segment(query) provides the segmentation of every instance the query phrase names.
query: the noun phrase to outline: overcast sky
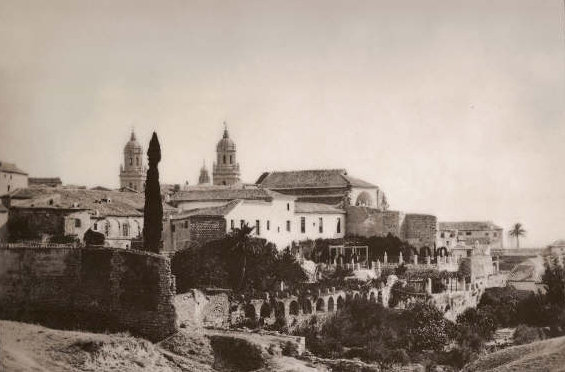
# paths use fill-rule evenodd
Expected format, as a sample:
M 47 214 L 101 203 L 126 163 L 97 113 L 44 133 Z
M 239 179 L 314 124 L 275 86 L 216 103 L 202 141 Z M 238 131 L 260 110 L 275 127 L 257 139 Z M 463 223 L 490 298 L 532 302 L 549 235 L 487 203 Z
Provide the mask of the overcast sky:
M 436 214 L 440 220 L 492 220 L 507 230 L 513 222 L 522 222 L 529 234 L 525 245 L 544 245 L 565 235 L 565 50 L 563 1 L 497 1 L 375 1 L 291 0 L 269 1 L 48 1 L 4 0 L 0 4 L 0 160 L 14 162 L 32 176 L 60 176 L 66 184 L 118 186 L 119 168 L 132 125 L 145 148 L 153 130 L 157 131 L 162 147 L 161 180 L 168 183 L 195 183 L 204 158 L 210 169 L 224 119 L 236 144 L 244 182 L 254 182 L 262 171 L 322 168 L 346 168 L 350 174 L 379 185 L 386 192 L 392 209 Z

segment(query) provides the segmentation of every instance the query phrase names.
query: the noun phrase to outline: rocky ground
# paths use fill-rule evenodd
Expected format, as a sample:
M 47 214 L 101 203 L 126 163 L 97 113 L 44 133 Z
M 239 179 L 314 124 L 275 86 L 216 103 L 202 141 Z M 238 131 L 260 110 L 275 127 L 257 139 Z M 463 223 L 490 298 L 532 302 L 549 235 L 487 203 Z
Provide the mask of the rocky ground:
M 304 372 L 327 371 L 327 368 L 282 355 L 259 335 L 247 335 L 241 338 L 233 334 L 226 337 L 219 335 L 207 335 L 205 330 L 186 329 L 157 344 L 125 334 L 98 334 L 86 332 L 55 330 L 36 325 L 7 321 L 0 321 L 0 371 L 14 372 L 119 371 L 127 372 L 140 371 L 162 372 L 195 371 L 201 372 L 214 371 L 291 371 Z M 234 349 L 237 353 L 234 361 L 234 354 L 229 351 Z M 242 361 L 244 365 L 237 365 Z

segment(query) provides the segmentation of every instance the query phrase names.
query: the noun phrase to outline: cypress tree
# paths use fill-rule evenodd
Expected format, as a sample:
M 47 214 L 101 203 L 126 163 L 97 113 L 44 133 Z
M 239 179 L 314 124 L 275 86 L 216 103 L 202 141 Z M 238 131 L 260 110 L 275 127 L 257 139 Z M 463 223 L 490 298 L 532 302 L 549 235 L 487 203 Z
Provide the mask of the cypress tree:
M 144 224 L 143 231 L 144 249 L 155 253 L 159 253 L 161 246 L 163 210 L 159 180 L 158 164 L 161 159 L 161 151 L 159 141 L 156 133 L 154 132 L 149 144 L 148 153 L 147 151 L 149 167 L 147 173 L 145 189 Z

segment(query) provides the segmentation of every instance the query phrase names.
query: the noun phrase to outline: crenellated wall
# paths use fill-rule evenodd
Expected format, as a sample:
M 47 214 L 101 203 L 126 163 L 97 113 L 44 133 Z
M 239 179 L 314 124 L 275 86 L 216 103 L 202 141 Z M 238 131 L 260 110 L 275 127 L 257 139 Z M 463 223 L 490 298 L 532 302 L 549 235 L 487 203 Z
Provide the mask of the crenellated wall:
M 27 247 L 2 245 L 0 252 L 0 318 L 39 322 L 58 327 L 99 331 L 104 330 L 118 331 L 125 330 L 152 340 L 159 340 L 176 331 L 175 319 L 176 315 L 173 303 L 175 286 L 171 273 L 169 259 L 163 256 L 145 252 L 111 248 L 90 249 L 66 247 Z

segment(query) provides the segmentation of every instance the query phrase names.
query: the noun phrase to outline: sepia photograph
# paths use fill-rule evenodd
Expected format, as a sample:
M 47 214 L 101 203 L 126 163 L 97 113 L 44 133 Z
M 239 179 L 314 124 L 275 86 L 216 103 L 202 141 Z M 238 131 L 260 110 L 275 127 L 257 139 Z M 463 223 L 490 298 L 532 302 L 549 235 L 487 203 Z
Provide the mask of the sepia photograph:
M 565 0 L 0 0 L 0 372 L 565 372 Z

